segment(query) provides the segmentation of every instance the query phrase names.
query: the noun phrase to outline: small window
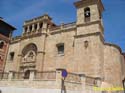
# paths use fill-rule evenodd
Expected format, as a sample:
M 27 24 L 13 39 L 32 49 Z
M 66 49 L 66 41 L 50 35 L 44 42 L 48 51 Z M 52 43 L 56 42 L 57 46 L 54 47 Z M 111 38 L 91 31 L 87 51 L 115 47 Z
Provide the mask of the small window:
M 10 52 L 9 57 L 10 55 L 10 60 L 13 61 L 15 53 L 14 52 Z
M 4 45 L 4 42 L 2 41 L 0 41 L 0 49 L 2 49 Z
M 57 44 L 58 54 L 64 54 L 64 44 L 62 42 L 61 44 Z

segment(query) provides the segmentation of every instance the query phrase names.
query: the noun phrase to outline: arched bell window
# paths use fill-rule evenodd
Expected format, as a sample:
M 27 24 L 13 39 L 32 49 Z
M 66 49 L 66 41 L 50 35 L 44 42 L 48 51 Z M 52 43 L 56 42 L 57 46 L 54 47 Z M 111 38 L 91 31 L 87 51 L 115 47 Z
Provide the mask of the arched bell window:
M 91 8 L 87 7 L 84 9 L 84 14 L 86 18 L 91 16 L 90 9 Z
M 85 19 L 84 18 L 85 22 L 90 22 L 91 12 L 90 13 L 90 9 L 91 8 L 87 7 L 84 9 L 84 13 Z
M 0 40 L 0 49 L 2 49 L 4 45 L 4 41 L 2 40 Z

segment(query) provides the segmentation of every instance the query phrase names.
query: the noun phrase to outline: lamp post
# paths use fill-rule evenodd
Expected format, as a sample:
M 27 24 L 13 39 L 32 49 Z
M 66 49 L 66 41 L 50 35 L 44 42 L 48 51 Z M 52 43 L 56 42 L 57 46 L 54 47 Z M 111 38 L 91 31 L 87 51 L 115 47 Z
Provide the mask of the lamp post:
M 68 74 L 68 73 L 65 69 L 63 70 L 62 71 L 62 78 L 61 89 L 61 93 L 65 93 L 65 88 L 64 81 Z

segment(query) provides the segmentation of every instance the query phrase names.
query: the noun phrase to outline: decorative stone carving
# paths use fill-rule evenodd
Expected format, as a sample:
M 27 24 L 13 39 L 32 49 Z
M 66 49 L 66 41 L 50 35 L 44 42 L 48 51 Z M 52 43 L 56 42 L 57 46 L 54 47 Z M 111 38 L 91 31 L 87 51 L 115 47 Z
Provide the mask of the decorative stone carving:
M 28 45 L 23 49 L 22 54 L 22 62 L 35 62 L 36 58 L 37 50 L 37 48 L 35 44 L 30 44 Z

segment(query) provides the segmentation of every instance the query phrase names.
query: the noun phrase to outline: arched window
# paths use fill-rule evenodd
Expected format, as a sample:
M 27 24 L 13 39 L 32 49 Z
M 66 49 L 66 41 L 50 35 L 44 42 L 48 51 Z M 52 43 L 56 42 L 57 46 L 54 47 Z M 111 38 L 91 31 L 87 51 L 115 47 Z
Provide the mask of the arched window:
M 29 79 L 30 75 L 30 70 L 27 70 L 24 74 L 24 79 Z
M 4 41 L 1 40 L 0 43 L 0 49 L 2 49 L 4 45 Z
M 87 6 L 84 10 L 84 14 L 85 18 L 92 16 L 91 15 L 89 6 L 88 8 Z

